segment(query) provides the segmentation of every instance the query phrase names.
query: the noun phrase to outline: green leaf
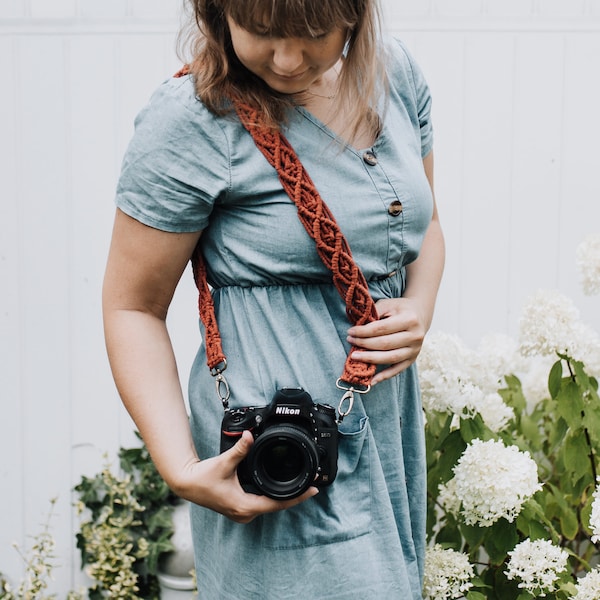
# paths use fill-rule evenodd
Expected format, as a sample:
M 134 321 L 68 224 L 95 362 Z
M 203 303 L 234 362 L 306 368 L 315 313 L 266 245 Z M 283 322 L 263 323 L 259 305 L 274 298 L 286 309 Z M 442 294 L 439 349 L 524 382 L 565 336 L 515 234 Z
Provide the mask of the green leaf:
M 471 552 L 475 549 L 479 548 L 483 541 L 485 537 L 486 532 L 486 528 L 475 526 L 467 525 L 463 523 L 460 526 L 460 530 L 468 546 L 468 552 Z
M 485 595 L 479 592 L 475 591 L 468 591 L 466 595 L 466 599 L 469 600 L 487 600 Z
M 451 479 L 453 469 L 466 448 L 466 444 L 461 437 L 461 431 L 455 430 L 450 433 L 441 445 L 440 458 L 439 456 L 438 464 L 440 472 L 449 474 Z
M 564 467 L 567 469 L 572 484 L 575 485 L 582 477 L 587 476 L 593 480 L 591 465 L 589 455 L 591 450 L 584 435 L 580 432 L 571 432 L 566 436 L 562 447 L 560 453 Z
M 506 375 L 504 377 L 507 387 L 498 390 L 498 392 L 508 406 L 512 407 L 517 415 L 523 414 L 527 406 L 527 402 L 523 394 L 521 382 L 520 382 L 519 378 L 514 375 Z
M 462 544 L 462 537 L 459 529 L 456 523 L 446 525 L 440 529 L 435 538 L 436 542 L 441 544 L 445 547 L 449 547 L 455 550 L 460 551 Z
M 495 522 L 491 527 L 484 543 L 484 546 L 493 564 L 497 565 L 503 563 L 508 552 L 514 549 L 519 540 L 516 523 L 509 523 L 506 519 L 502 518 Z
M 460 423 L 460 431 L 463 441 L 468 444 L 475 439 L 480 439 L 486 441 L 495 437 L 494 435 L 485 424 L 481 415 L 477 414 L 470 418 L 461 418 Z
M 557 360 L 559 361 L 555 362 L 550 371 L 548 381 L 548 387 L 550 394 L 552 398 L 556 398 L 560 390 L 561 386 L 563 370 L 562 367 L 562 360 Z
M 556 398 L 557 400 L 557 413 L 564 418 L 569 427 L 576 430 L 582 426 L 583 412 L 584 406 L 582 390 L 576 382 L 569 380 L 562 387 Z
M 576 514 L 572 512 L 566 512 L 561 515 L 560 519 L 561 531 L 564 537 L 570 540 L 574 540 L 577 535 L 579 529 L 579 525 Z

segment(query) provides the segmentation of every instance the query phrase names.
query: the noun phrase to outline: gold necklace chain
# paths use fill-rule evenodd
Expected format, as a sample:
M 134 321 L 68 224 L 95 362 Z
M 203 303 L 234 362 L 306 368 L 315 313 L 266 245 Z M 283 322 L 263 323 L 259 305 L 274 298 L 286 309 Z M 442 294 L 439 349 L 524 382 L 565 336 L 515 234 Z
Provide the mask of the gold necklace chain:
M 305 92 L 306 93 L 312 96 L 330 100 L 334 99 L 337 95 L 337 89 L 336 92 L 330 95 L 325 95 L 314 93 L 307 89 Z

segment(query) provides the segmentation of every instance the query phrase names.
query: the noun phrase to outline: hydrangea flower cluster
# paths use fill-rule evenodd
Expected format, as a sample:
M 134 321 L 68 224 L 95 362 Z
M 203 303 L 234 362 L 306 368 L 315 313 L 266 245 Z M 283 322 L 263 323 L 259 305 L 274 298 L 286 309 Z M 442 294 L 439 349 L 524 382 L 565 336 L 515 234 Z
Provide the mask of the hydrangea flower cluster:
M 454 468 L 454 477 L 452 484 L 455 493 L 462 506 L 462 514 L 466 524 L 488 527 L 503 517 L 512 522 L 520 512 L 523 504 L 536 492 L 542 488 L 538 480 L 537 465 L 531 458 L 528 452 L 522 452 L 515 446 L 506 447 L 501 441 L 475 439 L 467 448 Z M 450 502 L 448 493 L 452 488 L 445 487 L 445 503 Z
M 548 540 L 540 540 L 532 541 L 527 539 L 517 545 L 514 550 L 508 553 L 510 557 L 505 574 L 510 579 L 516 579 L 520 580 L 518 587 L 526 590 L 534 596 L 545 597 L 547 592 L 555 591 L 555 584 L 561 572 L 565 571 L 567 567 L 568 553 L 564 550 L 554 545 Z
M 577 592 L 575 596 L 571 596 L 570 600 L 598 600 L 600 597 L 600 571 L 596 568 L 589 572 L 577 582 L 576 587 Z
M 479 413 L 489 428 L 495 432 L 500 432 L 514 417 L 513 409 L 507 406 L 497 391 L 501 384 L 501 379 L 507 371 L 510 358 L 517 352 L 516 344 L 505 336 L 495 336 L 494 341 L 485 340 L 477 351 L 469 350 L 458 337 L 442 333 L 431 334 L 427 339 L 419 358 L 420 381 L 425 411 L 440 412 L 469 417 Z
M 432 547 L 428 548 L 426 552 L 423 592 L 423 600 L 441 600 L 463 598 L 465 593 L 473 586 L 470 581 L 474 576 L 473 567 L 465 554 L 449 549 L 444 549 L 437 543 Z
M 583 290 L 586 295 L 594 295 L 600 293 L 600 234 L 587 236 L 577 248 L 577 266 L 582 278 L 582 286 Z
M 590 528 L 593 534 L 591 537 L 592 544 L 600 541 L 600 477 L 599 482 L 594 491 L 593 495 L 593 499 L 592 508 L 589 521 Z
M 537 354 L 546 355 L 567 354 L 574 359 L 583 361 L 592 373 L 600 373 L 600 339 L 596 332 L 581 321 L 579 312 L 571 299 L 556 291 L 539 290 L 528 300 L 522 312 L 519 335 L 521 352 L 526 355 L 533 355 Z

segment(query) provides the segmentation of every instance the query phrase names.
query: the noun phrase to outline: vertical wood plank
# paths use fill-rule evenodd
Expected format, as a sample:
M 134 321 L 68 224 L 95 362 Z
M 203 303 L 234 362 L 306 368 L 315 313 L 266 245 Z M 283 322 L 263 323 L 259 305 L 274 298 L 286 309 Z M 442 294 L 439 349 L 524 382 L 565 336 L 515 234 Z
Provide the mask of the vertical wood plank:
M 487 331 L 505 331 L 507 324 L 506 310 L 508 278 L 505 261 L 508 251 L 508 231 L 510 224 L 510 215 L 507 208 L 510 195 L 513 106 L 512 108 L 514 35 L 494 33 L 490 34 L 471 34 L 467 37 L 466 50 L 463 141 L 464 145 L 463 159 L 460 164 L 463 180 L 461 207 L 462 224 L 460 240 L 459 276 L 461 288 L 459 318 L 459 330 L 468 343 L 474 343 Z
M 597 142 L 600 137 L 600 86 L 596 75 L 600 69 L 600 36 L 594 33 L 588 34 L 568 34 L 565 54 L 564 99 L 564 148 L 562 158 L 562 175 L 560 215 L 559 260 L 559 288 L 573 297 L 582 314 L 582 318 L 600 332 L 599 296 L 584 296 L 576 268 L 576 246 L 589 234 L 600 234 L 600 154 L 597 148 Z
M 92 476 L 106 464 L 106 453 L 114 462 L 119 443 L 119 424 L 122 410 L 110 371 L 103 341 L 101 302 L 101 289 L 114 212 L 113 199 L 117 173 L 114 157 L 116 144 L 115 119 L 117 108 L 114 101 L 116 44 L 114 36 L 81 36 L 70 39 L 68 62 L 69 79 L 67 128 L 71 145 L 70 186 L 70 217 L 72 224 L 69 241 L 70 269 L 70 319 L 75 325 L 70 339 L 71 349 L 70 387 L 72 396 L 71 487 L 77 484 L 83 475 Z M 74 587 L 86 586 L 86 576 L 80 573 L 80 556 L 75 544 L 75 536 L 79 528 L 80 519 L 74 516 L 68 526 L 72 541 L 68 562 L 73 575 Z
M 0 139 L 0 174 L 3 189 L 0 204 L 0 278 L 2 292 L 0 298 L 0 489 L 4 492 L 0 514 L 0 555 L 2 559 L 1 570 L 15 578 L 22 571 L 22 561 L 10 545 L 15 542 L 22 546 L 24 542 L 23 523 L 25 515 L 22 502 L 24 481 L 24 463 L 22 433 L 24 425 L 21 400 L 22 390 L 21 368 L 23 315 L 21 309 L 21 296 L 20 283 L 22 279 L 20 226 L 21 220 L 19 210 L 21 199 L 19 181 L 17 174 L 17 151 L 19 143 L 17 121 L 19 97 L 14 93 L 17 81 L 18 56 L 16 39 L 11 36 L 0 37 L 0 67 L 7 89 L 13 92 L 0 94 L 0 121 L 3 134 Z
M 18 132 L 20 143 L 17 158 L 17 172 L 20 188 L 20 247 L 23 253 L 21 264 L 23 271 L 20 283 L 20 302 L 23 324 L 21 333 L 23 378 L 21 396 L 24 425 L 23 432 L 23 470 L 24 482 L 22 502 L 26 518 L 24 524 L 27 534 L 38 533 L 43 515 L 49 511 L 49 498 L 58 497 L 55 522 L 70 518 L 72 510 L 70 492 L 71 435 L 69 370 L 70 366 L 69 268 L 68 244 L 71 222 L 68 212 L 68 145 L 66 137 L 66 106 L 65 41 L 58 36 L 23 36 L 20 41 L 18 94 L 20 105 Z M 54 526 L 53 531 L 59 557 L 68 556 L 72 543 L 70 527 Z M 56 578 L 52 587 L 63 590 L 68 588 L 70 574 L 68 569 L 56 569 Z M 38 69 L 40 57 L 44 57 L 44 69 Z
M 511 225 L 508 237 L 510 241 L 506 267 L 509 271 L 509 331 L 517 333 L 520 313 L 526 298 L 539 288 L 546 287 L 554 288 L 557 284 L 559 249 L 557 242 L 560 230 L 559 211 L 561 176 L 563 83 L 563 36 L 559 34 L 525 34 L 518 37 L 514 64 L 515 72 L 514 117 L 514 143 L 511 150 L 513 175 L 510 201 Z

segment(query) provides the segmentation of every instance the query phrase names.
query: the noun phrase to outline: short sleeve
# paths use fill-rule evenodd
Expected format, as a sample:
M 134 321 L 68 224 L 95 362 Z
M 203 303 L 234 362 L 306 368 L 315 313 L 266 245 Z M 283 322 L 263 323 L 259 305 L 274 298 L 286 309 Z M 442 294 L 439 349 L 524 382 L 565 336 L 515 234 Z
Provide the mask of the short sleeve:
M 206 227 L 215 202 L 228 190 L 230 183 L 229 154 L 227 140 L 217 120 L 194 95 L 193 84 L 189 77 L 167 80 L 154 94 L 148 104 L 138 115 L 135 122 L 135 130 L 124 157 L 116 195 L 116 204 L 125 213 L 146 225 L 169 232 L 185 232 L 200 231 Z
M 388 72 L 391 90 L 401 95 L 408 109 L 412 112 L 411 117 L 418 128 L 421 142 L 421 154 L 423 158 L 429 154 L 433 147 L 433 128 L 431 120 L 431 110 L 432 100 L 429 87 L 421 69 L 403 43 L 397 39 L 391 41 L 391 67 Z

